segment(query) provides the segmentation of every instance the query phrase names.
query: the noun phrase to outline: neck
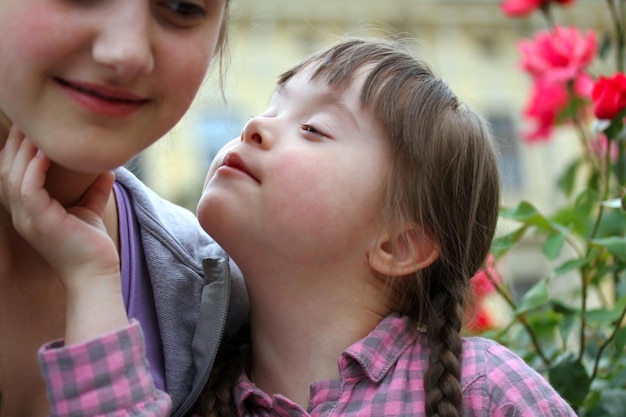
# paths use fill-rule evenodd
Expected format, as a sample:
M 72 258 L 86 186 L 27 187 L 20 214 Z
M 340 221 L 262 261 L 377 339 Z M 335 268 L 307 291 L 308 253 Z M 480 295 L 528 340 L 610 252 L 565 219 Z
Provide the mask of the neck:
M 45 187 L 51 196 L 60 202 L 65 208 L 76 204 L 96 178 L 96 174 L 88 174 L 80 173 L 66 169 L 58 165 L 53 163 L 48 170 L 46 174 L 46 178 Z
M 293 273 L 298 267 L 291 270 L 281 265 L 280 271 L 291 271 L 280 276 L 275 273 L 262 274 L 257 267 L 249 274 L 244 271 L 248 285 L 251 307 L 252 369 L 256 385 L 270 395 L 279 393 L 296 402 L 306 409 L 309 400 L 310 384 L 316 381 L 339 379 L 338 361 L 341 354 L 346 348 L 366 336 L 389 311 L 381 297 L 382 289 L 378 284 L 370 285 L 369 272 L 350 275 L 344 272 L 332 274 L 331 269 L 317 270 L 313 274 Z

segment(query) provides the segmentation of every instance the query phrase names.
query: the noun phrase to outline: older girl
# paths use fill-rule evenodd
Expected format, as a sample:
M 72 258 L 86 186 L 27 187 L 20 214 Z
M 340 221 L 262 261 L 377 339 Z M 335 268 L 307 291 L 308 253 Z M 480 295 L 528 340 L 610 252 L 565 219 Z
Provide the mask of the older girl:
M 117 168 L 115 186 L 102 194 L 106 201 L 102 211 L 106 236 L 114 243 L 115 255 L 121 262 L 121 279 L 116 288 L 123 293 L 123 314 L 138 319 L 144 328 L 151 371 L 157 386 L 170 393 L 179 416 L 195 401 L 202 375 L 208 373 L 225 323 L 229 303 L 228 292 L 212 293 L 207 286 L 213 279 L 204 277 L 201 262 L 204 257 L 224 255 L 218 246 L 202 231 L 193 215 L 158 198 L 121 166 L 165 134 L 188 109 L 214 57 L 220 54 L 225 40 L 228 0 L 179 1 L 130 0 L 82 1 L 56 0 L 1 0 L 0 5 L 0 147 L 5 147 L 11 126 L 18 126 L 51 161 L 44 186 L 48 193 L 65 208 L 77 204 L 99 175 Z M 62 284 L 38 242 L 25 241 L 13 226 L 10 211 L 0 210 L 0 417 L 41 417 L 49 413 L 46 392 L 37 361 L 37 350 L 43 342 L 65 335 L 67 305 L 73 296 Z M 15 165 L 12 157 L 1 160 L 0 171 L 6 173 Z M 191 356 L 192 339 L 203 355 Z M 199 315 L 205 323 L 199 333 L 195 326 Z M 58 242 L 39 242 L 51 248 Z

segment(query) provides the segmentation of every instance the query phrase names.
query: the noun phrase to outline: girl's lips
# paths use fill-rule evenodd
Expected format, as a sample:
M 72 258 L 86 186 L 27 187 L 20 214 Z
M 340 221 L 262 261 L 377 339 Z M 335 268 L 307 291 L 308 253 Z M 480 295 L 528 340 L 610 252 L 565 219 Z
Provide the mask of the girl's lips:
M 229 152 L 224 158 L 221 166 L 230 168 L 235 169 L 244 173 L 253 179 L 258 183 L 260 183 L 259 179 L 253 175 L 248 167 L 242 159 L 239 154 L 233 152 Z
M 67 80 L 56 78 L 55 80 L 73 100 L 88 110 L 99 115 L 109 117 L 127 117 L 139 110 L 143 105 L 149 103 L 150 99 L 143 98 L 129 91 L 107 86 L 93 84 L 89 83 L 69 82 Z

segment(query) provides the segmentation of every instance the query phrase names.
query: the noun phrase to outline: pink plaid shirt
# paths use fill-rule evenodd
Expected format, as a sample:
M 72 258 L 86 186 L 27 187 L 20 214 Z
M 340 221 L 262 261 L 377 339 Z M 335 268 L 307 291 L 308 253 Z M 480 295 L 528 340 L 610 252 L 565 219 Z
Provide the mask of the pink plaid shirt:
M 47 386 L 52 416 L 82 417 L 91 416 L 141 416 L 145 417 L 168 416 L 171 406 L 170 396 L 156 389 L 150 373 L 145 353 L 142 331 L 138 321 L 133 320 L 129 326 L 119 331 L 85 343 L 64 347 L 62 341 L 56 341 L 42 347 L 39 352 L 39 359 Z
M 425 404 L 423 378 L 428 361 L 429 350 L 426 338 L 408 318 L 390 314 L 369 335 L 346 349 L 338 360 L 340 380 L 323 381 L 311 384 L 309 405 L 306 410 L 281 395 L 269 396 L 253 385 L 245 375 L 241 376 L 234 390 L 239 416 L 279 416 L 283 417 L 308 416 L 425 416 Z M 462 367 L 463 417 L 507 417 L 576 416 L 573 410 L 541 376 L 511 351 L 491 340 L 475 337 L 464 339 L 463 346 Z
M 339 359 L 340 380 L 312 383 L 307 411 L 281 395 L 270 396 L 254 386 L 243 374 L 233 391 L 240 416 L 424 416 L 423 374 L 428 362 L 428 348 L 425 338 L 407 318 L 390 314 L 368 336 L 346 349 Z M 58 343 L 44 347 L 40 353 L 44 376 L 47 382 L 54 416 L 167 416 L 171 405 L 168 396 L 157 390 L 151 380 L 143 351 L 143 341 L 139 325 L 135 321 L 127 328 L 82 345 L 59 349 Z M 493 341 L 482 338 L 466 338 L 463 345 L 462 368 L 463 416 L 500 417 L 551 417 L 576 416 L 573 410 L 540 375 L 509 350 Z

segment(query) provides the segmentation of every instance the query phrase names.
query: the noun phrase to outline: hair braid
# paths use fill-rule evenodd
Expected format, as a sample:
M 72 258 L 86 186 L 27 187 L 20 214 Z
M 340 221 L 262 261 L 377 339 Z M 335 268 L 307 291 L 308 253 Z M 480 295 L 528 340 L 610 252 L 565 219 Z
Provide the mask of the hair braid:
M 460 359 L 462 351 L 462 343 L 460 333 L 463 315 L 462 300 L 457 300 L 455 296 L 438 285 L 431 289 L 432 298 L 430 304 L 429 320 L 426 329 L 431 350 L 429 357 L 429 365 L 424 377 L 424 385 L 426 396 L 426 417 L 457 417 L 461 416 L 462 400 L 462 395 L 460 383 L 461 372 Z
M 194 410 L 194 414 L 204 417 L 237 417 L 237 412 L 232 400 L 231 391 L 235 383 L 241 374 L 242 370 L 249 368 L 250 356 L 250 331 L 249 324 L 243 326 L 233 338 L 225 341 L 221 344 L 212 369 L 210 376 L 196 405 Z

